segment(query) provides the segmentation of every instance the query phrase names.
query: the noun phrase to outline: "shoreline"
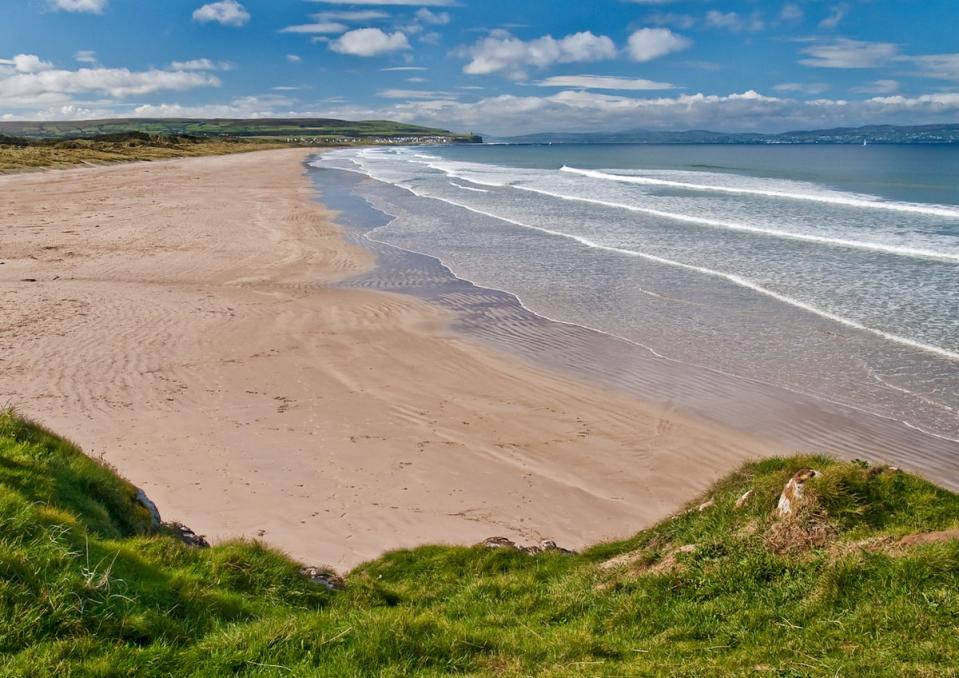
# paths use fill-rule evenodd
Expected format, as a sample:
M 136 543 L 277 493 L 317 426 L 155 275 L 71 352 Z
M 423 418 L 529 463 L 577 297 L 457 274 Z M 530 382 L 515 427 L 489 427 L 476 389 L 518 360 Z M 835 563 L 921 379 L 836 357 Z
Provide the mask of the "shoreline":
M 944 487 L 959 489 L 954 459 L 959 450 L 957 440 L 930 432 L 898 419 L 830 399 L 665 356 L 644 345 L 604 331 L 537 313 L 511 292 L 462 278 L 445 262 L 431 254 L 410 250 L 377 238 L 376 233 L 396 217 L 367 200 L 366 191 L 350 200 L 363 207 L 345 209 L 354 215 L 375 211 L 383 220 L 368 228 L 346 227 L 353 241 L 384 259 L 375 270 L 339 284 L 384 289 L 421 298 L 455 313 L 454 328 L 461 334 L 534 365 L 552 370 L 601 388 L 612 389 L 648 403 L 676 407 L 699 418 L 737 430 L 745 430 L 768 446 L 765 454 L 826 453 L 850 460 L 863 458 L 874 463 L 890 463 L 921 474 Z M 315 183 L 325 199 L 345 203 L 340 194 L 352 191 L 352 184 L 378 181 L 359 172 L 316 167 Z M 320 180 L 324 173 L 339 175 L 341 179 Z
M 180 520 L 215 540 L 237 537 L 260 538 L 304 562 L 329 564 L 341 571 L 391 549 L 436 542 L 470 544 L 497 534 L 525 542 L 548 537 L 570 548 L 630 535 L 676 510 L 724 474 L 768 450 L 753 438 L 582 383 L 462 339 L 449 329 L 450 314 L 418 300 L 380 292 L 329 287 L 372 263 L 368 255 L 347 244 L 315 199 L 301 162 L 312 151 L 291 150 L 19 177 L 3 221 L 11 240 L 0 268 L 0 306 L 9 320 L 0 329 L 0 399 L 72 438 L 92 456 L 100 456 L 152 496 L 168 519 Z

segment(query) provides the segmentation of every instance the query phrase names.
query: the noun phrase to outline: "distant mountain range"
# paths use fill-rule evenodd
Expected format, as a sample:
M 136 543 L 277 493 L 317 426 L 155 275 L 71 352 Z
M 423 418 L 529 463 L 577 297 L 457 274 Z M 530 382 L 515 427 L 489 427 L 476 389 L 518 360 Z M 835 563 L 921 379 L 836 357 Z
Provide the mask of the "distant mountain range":
M 232 137 L 333 138 L 359 139 L 368 138 L 408 138 L 415 140 L 439 139 L 462 142 L 479 142 L 481 138 L 467 134 L 456 134 L 447 130 L 380 120 L 360 121 L 308 118 L 237 119 L 124 118 L 99 120 L 34 122 L 26 121 L 0 121 L 0 135 L 36 139 L 67 139 L 95 137 L 135 132 L 156 135 L 185 135 L 199 137 Z
M 635 130 L 616 132 L 568 133 L 541 133 L 502 138 L 487 137 L 488 141 L 534 144 L 553 143 L 635 143 L 658 144 L 861 144 L 865 142 L 871 144 L 959 144 L 959 124 L 941 124 L 913 126 L 878 125 L 849 128 L 839 128 L 788 132 L 771 134 L 753 133 L 728 133 L 703 130 L 666 131 Z

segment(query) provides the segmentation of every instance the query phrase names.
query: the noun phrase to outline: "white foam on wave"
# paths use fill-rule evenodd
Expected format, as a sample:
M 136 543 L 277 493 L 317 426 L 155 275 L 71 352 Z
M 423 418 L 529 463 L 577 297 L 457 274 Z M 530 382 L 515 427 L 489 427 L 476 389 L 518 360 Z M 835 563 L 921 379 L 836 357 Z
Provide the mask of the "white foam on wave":
M 401 188 L 418 197 L 433 199 L 478 214 L 523 228 L 529 229 L 572 240 L 590 248 L 640 258 L 662 264 L 719 278 L 774 299 L 781 302 L 857 330 L 866 332 L 890 341 L 935 355 L 953 361 L 959 362 L 959 353 L 867 326 L 855 321 L 771 290 L 741 276 L 673 260 L 647 253 L 599 243 L 583 236 L 558 231 L 544 227 L 528 224 L 521 221 L 486 211 L 445 198 L 423 193 L 404 183 L 391 181 L 378 177 L 366 167 L 358 166 L 357 170 L 351 170 L 387 184 Z M 472 179 L 473 183 L 482 183 Z
M 461 185 L 451 181 L 447 182 L 452 186 L 464 190 L 481 193 L 489 193 L 489 191 L 484 189 L 480 189 L 472 187 Z
M 888 201 L 868 196 L 820 191 L 806 193 L 740 186 L 705 184 L 654 178 L 646 176 L 616 174 L 602 171 L 562 166 L 560 171 L 596 179 L 641 185 L 661 186 L 701 191 L 752 195 L 824 203 L 849 207 L 876 209 L 922 214 L 959 220 L 959 208 L 937 205 Z
M 714 228 L 724 229 L 832 246 L 845 247 L 901 256 L 917 257 L 954 262 L 959 262 L 959 253 L 951 253 L 919 248 L 869 241 L 857 240 L 775 229 L 649 208 L 633 204 L 622 203 L 555 192 L 524 185 L 516 182 L 499 182 L 478 178 L 472 173 L 468 175 L 462 173 L 461 168 L 468 167 L 466 163 L 454 164 L 431 162 L 425 164 L 449 177 L 491 187 L 505 187 L 535 193 L 562 200 L 582 202 L 616 209 L 620 209 L 662 218 Z

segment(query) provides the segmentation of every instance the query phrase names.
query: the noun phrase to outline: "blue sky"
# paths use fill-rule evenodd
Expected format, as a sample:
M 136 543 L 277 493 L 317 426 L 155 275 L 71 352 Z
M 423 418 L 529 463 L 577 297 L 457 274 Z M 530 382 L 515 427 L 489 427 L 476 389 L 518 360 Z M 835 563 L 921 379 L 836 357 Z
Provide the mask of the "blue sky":
M 553 130 L 686 129 L 775 131 L 849 124 L 959 122 L 959 0 L 738 0 L 600 0 L 572 2 L 557 0 L 213 0 L 3 0 L 0 10 L 0 117 L 8 119 L 69 119 L 116 116 L 262 117 L 295 115 L 393 119 L 494 134 Z

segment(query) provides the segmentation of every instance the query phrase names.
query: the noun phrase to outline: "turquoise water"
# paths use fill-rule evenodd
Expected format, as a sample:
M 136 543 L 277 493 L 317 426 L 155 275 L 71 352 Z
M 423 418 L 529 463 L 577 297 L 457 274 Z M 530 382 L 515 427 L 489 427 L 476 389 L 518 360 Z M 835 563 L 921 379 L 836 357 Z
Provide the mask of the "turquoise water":
M 376 180 L 356 183 L 355 191 L 392 219 L 367 234 L 372 239 L 439 258 L 459 277 L 516 295 L 534 313 L 624 338 L 669 359 L 749 378 L 891 418 L 936 435 L 959 440 L 959 148 L 932 146 L 792 146 L 506 145 L 355 149 L 326 153 L 314 165 L 362 174 Z

